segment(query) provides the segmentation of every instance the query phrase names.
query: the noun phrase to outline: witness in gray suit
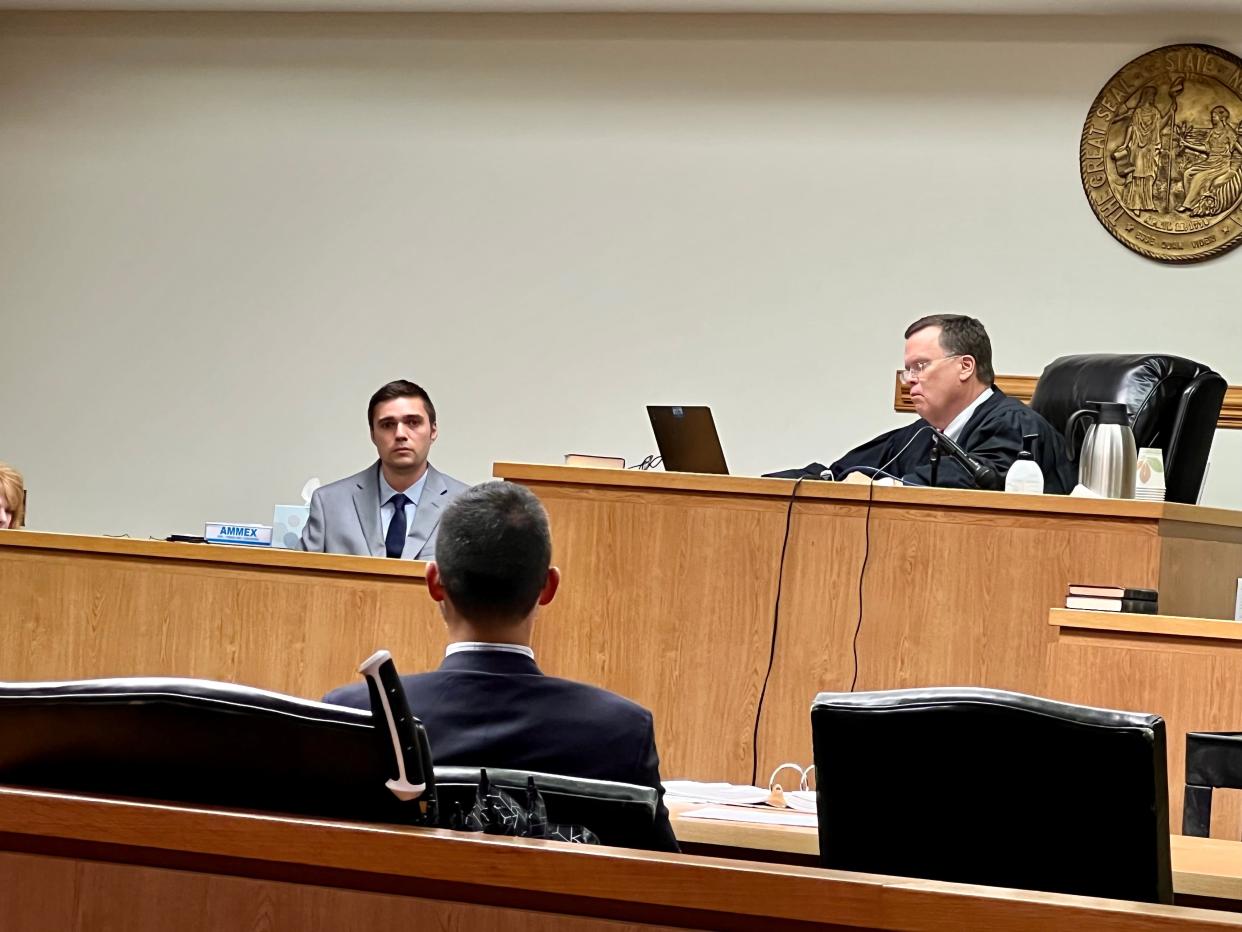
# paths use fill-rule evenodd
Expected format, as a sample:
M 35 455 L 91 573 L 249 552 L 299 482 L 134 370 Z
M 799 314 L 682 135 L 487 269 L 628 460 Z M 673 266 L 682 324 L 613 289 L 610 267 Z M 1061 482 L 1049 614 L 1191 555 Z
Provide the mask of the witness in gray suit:
M 301 549 L 308 551 L 423 560 L 434 560 L 436 535 L 441 512 L 467 485 L 436 470 L 428 461 L 429 449 L 438 436 L 435 408 L 425 390 L 413 382 L 398 380 L 381 387 L 371 398 L 368 409 L 369 430 L 380 460 L 363 471 L 319 488 L 312 496 L 308 519 L 301 538 Z

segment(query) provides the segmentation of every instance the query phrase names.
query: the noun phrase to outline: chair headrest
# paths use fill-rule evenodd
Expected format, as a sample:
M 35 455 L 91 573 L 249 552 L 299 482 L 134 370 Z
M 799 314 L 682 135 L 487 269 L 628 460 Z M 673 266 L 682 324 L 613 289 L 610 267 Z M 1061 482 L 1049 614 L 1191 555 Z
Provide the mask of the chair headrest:
M 1082 725 L 1115 728 L 1132 728 L 1148 730 L 1156 727 L 1163 720 L 1157 715 L 1107 709 L 1072 704 L 1016 692 L 983 687 L 924 687 L 849 693 L 824 692 L 817 695 L 812 703 L 812 714 L 855 711 L 890 712 L 941 710 L 946 711 L 989 707 L 1034 715 L 1049 721 L 1058 720 Z
M 1124 403 L 1127 407 L 1138 446 L 1157 446 L 1167 443 L 1180 397 L 1188 383 L 1201 374 L 1212 372 L 1210 367 L 1178 356 L 1146 354 L 1121 355 L 1101 354 L 1060 356 L 1046 367 L 1040 377 L 1030 406 L 1058 429 L 1063 431 L 1070 416 L 1089 402 L 1095 401 Z

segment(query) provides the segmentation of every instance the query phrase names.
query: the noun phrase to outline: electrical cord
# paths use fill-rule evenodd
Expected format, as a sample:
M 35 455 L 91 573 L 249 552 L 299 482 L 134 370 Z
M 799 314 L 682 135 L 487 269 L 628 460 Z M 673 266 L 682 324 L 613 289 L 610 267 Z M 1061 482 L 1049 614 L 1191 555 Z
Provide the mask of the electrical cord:
M 637 463 L 626 468 L 628 469 L 645 471 L 650 470 L 662 464 L 662 457 L 658 455 L 649 455 Z
M 756 709 L 752 739 L 752 773 L 751 784 L 756 785 L 758 769 L 758 735 L 767 688 L 774 664 L 778 631 L 780 606 L 787 550 L 791 527 L 792 511 L 800 485 L 808 477 L 802 476 L 795 481 L 788 500 L 783 541 L 779 560 L 777 585 L 773 613 L 772 629 L 768 663 Z
M 856 687 L 859 674 L 858 641 L 864 617 L 864 585 L 870 550 L 870 525 L 874 495 L 875 484 L 874 479 L 869 485 L 868 496 L 864 519 L 864 552 L 858 579 L 858 616 L 852 640 L 853 672 L 849 692 L 853 692 Z M 888 466 L 892 465 L 909 447 L 919 435 L 930 428 L 924 427 L 916 431 L 902 448 L 888 461 L 873 471 L 873 475 L 880 474 L 896 478 L 885 472 Z
M 791 529 L 792 511 L 800 485 L 809 477 L 801 476 L 796 479 L 788 500 L 784 533 L 778 569 L 777 587 L 774 605 L 771 639 L 768 662 L 756 710 L 752 738 L 752 784 L 756 783 L 758 772 L 758 735 L 766 693 L 774 664 L 779 622 L 779 614 L 788 544 Z M 875 484 L 873 480 L 870 484 L 865 515 L 865 539 L 863 560 L 860 570 L 858 588 L 859 601 L 858 617 L 853 637 L 853 675 L 850 688 L 851 693 L 856 686 L 859 670 L 857 644 L 863 618 L 863 585 L 870 551 L 870 523 Z M 925 427 L 919 429 L 898 452 L 879 468 L 869 468 L 873 477 L 878 474 L 901 482 L 900 478 L 884 471 L 905 452 L 918 436 L 929 428 Z
M 854 692 L 859 674 L 858 641 L 863 619 L 864 581 L 869 558 L 870 546 L 870 524 L 872 507 L 874 496 L 875 483 L 871 482 L 869 486 L 867 503 L 864 520 L 864 552 L 859 574 L 858 585 L 858 615 L 855 629 L 852 640 L 853 672 L 849 692 Z

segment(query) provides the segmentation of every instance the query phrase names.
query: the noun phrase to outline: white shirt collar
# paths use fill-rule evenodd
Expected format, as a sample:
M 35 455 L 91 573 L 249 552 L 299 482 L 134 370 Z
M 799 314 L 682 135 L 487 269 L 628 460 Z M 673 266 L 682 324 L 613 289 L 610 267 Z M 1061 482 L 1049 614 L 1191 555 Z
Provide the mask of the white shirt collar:
M 409 488 L 403 492 L 414 506 L 418 505 L 430 471 L 429 465 L 424 471 L 422 476 Z M 381 507 L 389 502 L 393 495 L 397 494 L 396 490 L 392 488 L 386 480 L 381 465 L 379 469 L 379 498 Z
M 990 386 L 953 419 L 943 432 L 947 437 L 956 442 L 965 426 L 978 407 L 994 394 L 994 390 Z
M 515 653 L 524 655 L 534 661 L 534 653 L 531 647 L 524 645 L 486 642 L 475 642 L 457 642 L 447 645 L 445 652 L 446 658 L 456 653 L 471 651 L 494 651 Z

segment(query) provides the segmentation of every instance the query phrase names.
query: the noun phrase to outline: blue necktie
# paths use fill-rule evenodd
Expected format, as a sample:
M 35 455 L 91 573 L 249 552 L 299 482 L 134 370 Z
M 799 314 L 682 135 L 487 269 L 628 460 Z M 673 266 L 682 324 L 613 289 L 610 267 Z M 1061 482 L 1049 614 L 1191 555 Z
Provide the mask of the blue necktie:
M 407 530 L 405 507 L 410 501 L 403 493 L 396 493 L 388 502 L 394 506 L 394 512 L 390 521 L 385 541 L 386 553 L 387 558 L 401 558 L 404 547 Z

